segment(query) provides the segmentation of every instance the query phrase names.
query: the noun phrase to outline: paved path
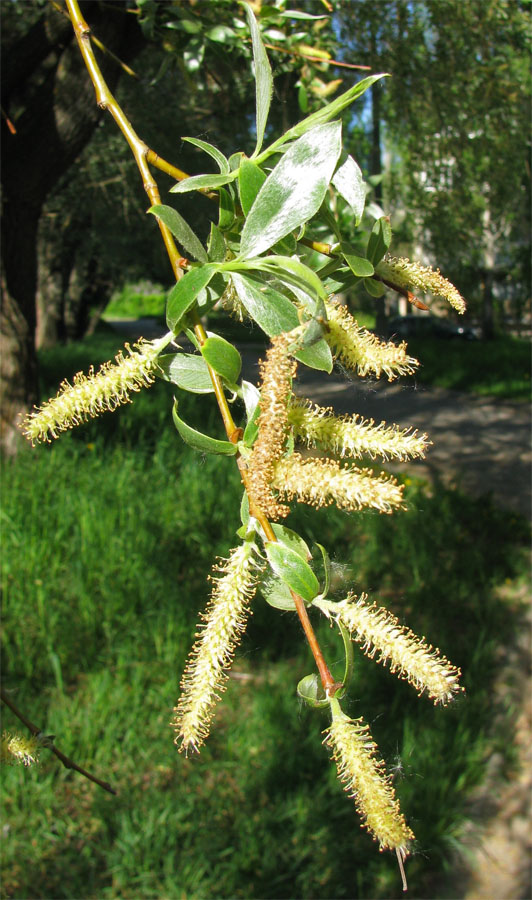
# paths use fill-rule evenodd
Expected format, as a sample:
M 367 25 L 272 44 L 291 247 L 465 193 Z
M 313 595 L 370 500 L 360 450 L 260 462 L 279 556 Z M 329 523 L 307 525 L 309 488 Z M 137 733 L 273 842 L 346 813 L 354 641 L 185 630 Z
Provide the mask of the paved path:
M 475 496 L 491 493 L 497 502 L 530 518 L 532 510 L 532 420 L 529 405 L 481 397 L 465 393 L 415 385 L 414 380 L 406 378 L 399 383 L 354 379 L 337 375 L 330 377 L 301 368 L 299 392 L 323 406 L 333 406 L 337 413 L 357 413 L 366 418 L 413 427 L 428 434 L 433 443 L 424 461 L 385 466 L 391 471 L 403 471 L 408 468 L 417 476 L 441 480 L 446 484 L 452 484 Z M 255 376 L 254 354 L 248 350 L 243 353 L 247 377 Z

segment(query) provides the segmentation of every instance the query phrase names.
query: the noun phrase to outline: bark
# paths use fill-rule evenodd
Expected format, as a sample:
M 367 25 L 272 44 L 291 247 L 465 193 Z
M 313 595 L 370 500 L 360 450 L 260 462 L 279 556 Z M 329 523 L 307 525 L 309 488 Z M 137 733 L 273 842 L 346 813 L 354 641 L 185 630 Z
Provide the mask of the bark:
M 2 299 L 2 365 L 0 377 L 1 405 L 0 442 L 7 452 L 14 453 L 17 445 L 16 417 L 38 400 L 35 342 L 37 274 L 37 238 L 39 218 L 46 197 L 89 140 L 101 116 L 95 101 L 94 90 L 84 66 L 69 22 L 54 7 L 47 7 L 43 16 L 26 34 L 9 45 L 4 36 L 3 65 L 6 74 L 2 87 L 2 106 L 17 129 L 13 136 L 2 122 L 2 189 L 3 207 L 1 273 Z M 92 28 L 105 45 L 125 61 L 131 61 L 145 43 L 134 17 L 127 15 L 124 3 L 89 3 L 82 4 L 82 10 Z M 100 60 L 103 73 L 113 91 L 121 71 L 117 64 L 105 57 Z

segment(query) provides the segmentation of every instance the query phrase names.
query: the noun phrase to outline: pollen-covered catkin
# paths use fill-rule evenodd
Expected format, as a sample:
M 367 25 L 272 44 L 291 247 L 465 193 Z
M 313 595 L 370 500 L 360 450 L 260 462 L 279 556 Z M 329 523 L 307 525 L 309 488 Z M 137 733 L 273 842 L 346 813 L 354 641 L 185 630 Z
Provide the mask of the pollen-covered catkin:
M 267 517 L 275 520 L 286 516 L 290 509 L 278 501 L 272 492 L 271 485 L 273 478 L 275 463 L 283 453 L 288 430 L 287 409 L 292 380 L 296 372 L 296 363 L 288 353 L 288 349 L 293 339 L 289 332 L 271 338 L 271 345 L 266 354 L 266 360 L 260 363 L 261 382 L 260 389 L 260 410 L 258 435 L 247 463 L 251 499 Z
M 376 268 L 376 273 L 389 282 L 403 288 L 414 288 L 444 298 L 455 309 L 461 314 L 465 313 L 466 305 L 465 300 L 454 285 L 440 273 L 440 271 L 405 258 L 397 258 L 388 256 L 379 262 Z
M 25 417 L 20 426 L 24 435 L 33 443 L 43 441 L 50 442 L 51 438 L 57 438 L 60 433 L 83 423 L 107 410 L 111 411 L 120 405 L 131 402 L 130 394 L 150 385 L 155 381 L 154 373 L 158 367 L 157 358 L 160 352 L 160 347 L 142 340 L 134 345 L 134 352 L 127 343 L 125 346 L 130 355 L 125 358 L 120 350 L 117 356 L 115 365 L 109 362 L 102 365 L 96 374 L 92 366 L 87 377 L 80 372 L 75 375 L 71 385 L 67 380 L 62 382 L 57 396 L 48 401 Z
M 25 737 L 7 732 L 3 732 L 1 737 L 0 748 L 0 762 L 3 764 L 13 765 L 20 764 L 28 767 L 38 762 L 39 742 L 35 736 Z
M 373 741 L 368 727 L 362 719 L 352 720 L 340 713 L 334 716 L 331 725 L 326 732 L 325 742 L 331 749 L 337 768 L 339 777 L 349 795 L 354 799 L 357 810 L 365 826 L 379 843 L 381 850 L 400 850 L 404 858 L 408 850 L 408 845 L 415 838 L 401 812 L 390 778 L 386 773 L 383 761 L 378 756 L 377 747 Z
M 340 508 L 355 511 L 368 506 L 384 513 L 391 513 L 394 509 L 403 507 L 403 486 L 392 476 L 381 473 L 377 475 L 371 469 L 361 469 L 353 466 L 343 467 L 337 461 L 325 458 L 305 458 L 294 452 L 290 457 L 279 460 L 275 465 L 273 483 L 279 494 L 319 508 L 335 504 Z
M 342 457 L 358 458 L 362 456 L 368 456 L 372 459 L 379 457 L 385 460 L 405 460 L 418 457 L 424 458 L 426 449 L 430 443 L 426 434 L 420 434 L 411 428 L 401 429 L 396 425 L 387 426 L 385 422 L 376 425 L 373 420 L 365 420 L 358 415 L 336 417 L 332 408 L 324 408 L 314 405 L 311 401 L 295 399 L 291 402 L 288 414 L 288 420 L 294 431 L 294 438 L 310 447 L 316 447 Z
M 226 671 L 231 662 L 246 626 L 250 602 L 255 592 L 257 564 L 254 542 L 247 541 L 231 552 L 229 558 L 216 567 L 221 576 L 214 579 L 214 588 L 195 643 L 188 660 L 181 682 L 181 695 L 171 723 L 176 732 L 175 744 L 180 744 L 179 750 L 199 750 L 208 734 L 215 705 L 226 685 L 227 678 Z
M 360 327 L 345 306 L 331 299 L 326 305 L 329 330 L 325 337 L 337 359 L 362 377 L 372 374 L 378 377 L 384 372 L 390 382 L 402 374 L 412 374 L 419 365 L 418 360 L 407 355 L 405 342 L 398 344 L 382 341 L 366 329 Z
M 460 670 L 454 666 L 434 648 L 418 637 L 406 627 L 401 625 L 396 617 L 386 609 L 366 602 L 367 596 L 363 594 L 359 598 L 350 594 L 336 609 L 336 614 L 348 629 L 356 641 L 360 643 L 365 654 L 372 658 L 378 653 L 377 661 L 385 664 L 389 662 L 391 672 L 408 681 L 418 690 L 419 694 L 426 692 L 435 703 L 447 704 L 463 689 L 459 684 Z

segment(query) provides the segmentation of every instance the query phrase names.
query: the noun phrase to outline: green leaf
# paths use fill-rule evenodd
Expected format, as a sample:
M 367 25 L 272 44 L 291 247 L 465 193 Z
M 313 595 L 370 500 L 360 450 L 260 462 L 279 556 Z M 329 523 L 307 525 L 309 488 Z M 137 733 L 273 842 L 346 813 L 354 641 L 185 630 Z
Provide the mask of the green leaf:
M 328 706 L 329 702 L 326 697 L 322 686 L 317 674 L 313 673 L 300 680 L 297 687 L 297 695 L 310 706 L 316 708 L 320 708 Z
M 225 25 L 217 25 L 207 31 L 205 37 L 210 40 L 215 42 L 224 43 L 235 38 L 235 30 Z
M 374 266 L 383 258 L 390 245 L 392 237 L 392 233 L 388 217 L 380 217 L 374 224 L 368 240 L 367 253 L 367 257 Z
M 245 428 L 242 440 L 246 447 L 251 447 L 253 444 L 258 434 L 259 427 L 258 426 L 258 421 L 260 414 L 260 408 L 258 403 L 249 419 Z
M 204 248 L 198 238 L 184 219 L 175 209 L 166 205 L 154 205 L 148 211 L 162 221 L 169 229 L 178 242 L 183 248 L 187 254 L 202 262 L 207 262 L 208 258 Z
M 337 621 L 342 637 L 344 645 L 345 657 L 345 667 L 343 681 L 343 689 L 337 692 L 336 695 L 340 699 L 344 694 L 346 689 L 352 678 L 354 667 L 354 656 L 352 639 L 349 631 L 339 617 Z
M 271 336 L 279 334 L 284 331 L 289 331 L 300 324 L 296 308 L 292 302 L 257 277 L 238 273 L 232 273 L 232 282 L 237 295 L 251 317 L 265 333 Z
M 211 222 L 211 227 L 209 239 L 207 247 L 208 257 L 211 262 L 224 262 L 226 251 L 225 241 L 221 231 L 215 223 Z
M 258 269 L 275 274 L 279 280 L 295 286 L 316 299 L 326 300 L 328 295 L 324 288 L 318 275 L 305 264 L 294 258 L 285 256 L 269 255 L 258 259 L 244 261 Z
M 324 19 L 328 17 L 325 15 L 313 15 L 309 13 L 297 11 L 298 10 L 286 10 L 282 12 L 275 11 L 280 18 L 286 18 L 304 20 L 315 20 Z
M 248 159 L 243 159 L 240 165 L 238 174 L 239 180 L 239 190 L 241 207 L 245 216 L 248 214 L 260 189 L 265 181 L 267 176 L 257 164 Z
M 219 195 L 219 217 L 218 226 L 222 231 L 226 231 L 231 228 L 235 220 L 235 208 L 234 201 L 230 193 L 223 188 L 220 188 Z
M 242 231 L 240 254 L 244 259 L 267 251 L 272 245 L 310 219 L 319 209 L 322 203 L 341 151 L 341 122 L 335 122 L 317 126 L 294 143 L 286 152 L 267 178 L 259 192 L 250 210 Z
M 213 387 L 206 363 L 202 357 L 191 354 L 181 353 L 167 354 L 158 357 L 157 362 L 164 372 L 164 379 L 173 383 L 187 391 L 200 394 L 213 392 Z
M 355 225 L 359 225 L 364 209 L 366 193 L 366 185 L 360 168 L 352 157 L 349 154 L 333 176 L 332 183 L 338 192 L 350 206 L 355 216 Z
M 243 397 L 248 421 L 251 419 L 255 412 L 260 399 L 260 393 L 257 387 L 253 384 L 243 379 L 241 383 Z
M 320 551 L 322 556 L 324 571 L 324 586 L 321 592 L 321 596 L 325 598 L 329 592 L 330 587 L 331 565 L 330 557 L 325 547 L 316 541 L 316 545 Z
M 170 192 L 178 194 L 194 191 L 201 191 L 217 190 L 223 185 L 230 183 L 236 179 L 238 173 L 231 173 L 229 174 L 204 174 L 195 176 L 191 176 L 179 182 L 170 189 Z
M 284 546 L 296 552 L 303 560 L 307 561 L 311 559 L 312 555 L 308 546 L 302 537 L 290 528 L 277 523 L 272 523 L 272 528 L 278 541 Z
M 215 335 L 216 336 L 209 336 L 200 348 L 202 356 L 209 365 L 223 378 L 231 384 L 235 384 L 240 374 L 242 364 L 242 360 L 240 354 L 234 346 L 223 338 Z
M 289 588 L 281 579 L 275 577 L 266 580 L 261 586 L 261 591 L 267 603 L 273 607 L 282 610 L 296 612 L 295 604 Z
M 287 586 L 309 603 L 319 592 L 319 586 L 316 576 L 308 564 L 300 555 L 293 550 L 278 543 L 268 542 L 265 546 L 267 557 L 272 569 Z
M 166 318 L 168 328 L 175 333 L 178 323 L 193 304 L 198 294 L 209 282 L 217 270 L 214 265 L 207 264 L 190 270 L 178 281 L 170 293 L 167 301 Z
M 222 174 L 227 174 L 230 172 L 229 163 L 224 154 L 214 146 L 209 143 L 193 137 L 184 137 L 183 140 L 194 145 L 203 150 L 216 161 Z
M 252 40 L 256 89 L 256 125 L 257 137 L 256 148 L 253 155 L 254 157 L 261 149 L 273 91 L 273 81 L 271 69 L 267 54 L 262 41 L 259 27 L 250 6 L 245 2 L 245 9 Z
M 174 424 L 184 442 L 202 453 L 210 453 L 222 455 L 235 455 L 237 452 L 237 446 L 228 441 L 223 441 L 212 438 L 190 427 L 177 414 L 178 402 L 175 398 L 172 413 Z
M 364 281 L 364 286 L 367 292 L 371 296 L 375 298 L 379 298 L 383 296 L 386 292 L 386 288 L 382 283 L 371 278 L 366 278 Z
M 304 119 L 287 131 L 257 157 L 257 163 L 261 163 L 285 143 L 299 137 L 315 127 L 330 121 L 338 115 L 377 81 L 384 77 L 387 77 L 387 73 L 380 73 L 368 77 L 362 80 L 325 106 Z
M 368 277 L 374 275 L 374 267 L 368 259 L 354 254 L 348 246 L 342 244 L 341 249 L 342 255 L 352 272 L 359 277 Z
M 333 368 L 333 360 L 331 351 L 329 346 L 323 338 L 318 343 L 299 351 L 295 354 L 297 359 L 307 366 L 314 369 L 331 373 Z
M 249 521 L 250 516 L 249 509 L 249 501 L 248 496 L 246 490 L 244 490 L 240 506 L 240 513 L 242 524 L 246 529 Z

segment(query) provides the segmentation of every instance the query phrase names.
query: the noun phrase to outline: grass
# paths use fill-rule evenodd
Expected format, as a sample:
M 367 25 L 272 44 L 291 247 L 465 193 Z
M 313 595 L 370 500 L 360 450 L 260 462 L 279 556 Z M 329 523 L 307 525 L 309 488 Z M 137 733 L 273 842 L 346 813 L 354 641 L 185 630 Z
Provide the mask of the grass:
M 206 577 L 215 556 L 235 545 L 240 487 L 232 461 L 194 456 L 179 440 L 170 419 L 170 386 L 161 383 L 135 398 L 134 404 L 5 464 L 3 502 L 4 684 L 20 707 L 69 755 L 118 788 L 113 798 L 43 753 L 41 765 L 28 771 L 2 769 L 4 808 L 3 896 L 17 898 L 380 898 L 400 895 L 395 859 L 381 853 L 359 826 L 353 803 L 343 794 L 321 741 L 327 718 L 298 704 L 294 686 L 313 666 L 293 615 L 270 609 L 259 596 L 210 737 L 199 758 L 186 760 L 176 753 L 168 723 L 198 615 L 208 596 Z M 408 510 L 393 517 L 297 509 L 288 523 L 309 539 L 325 543 L 333 555 L 337 592 L 368 590 L 463 668 L 467 696 L 449 709 L 437 709 L 372 661 L 356 653 L 356 677 L 345 709 L 353 716 L 365 716 L 393 773 L 402 807 L 417 837 L 417 852 L 408 863 L 409 897 L 458 896 L 447 877 L 454 860 L 462 853 L 471 792 L 481 783 L 487 759 L 497 751 L 512 765 L 511 695 L 496 701 L 493 688 L 505 651 L 512 647 L 524 613 L 511 588 L 526 579 L 526 523 L 486 502 L 411 481 L 407 486 Z M 98 338 L 67 352 L 46 354 L 44 377 L 49 390 L 59 375 L 79 368 L 85 356 L 104 359 L 113 353 L 109 339 Z M 218 433 L 209 398 L 184 396 L 180 410 L 191 425 Z M 327 623 L 317 624 L 325 652 L 341 673 L 341 650 Z M 3 728 L 18 727 L 6 711 Z
M 417 379 L 424 384 L 506 399 L 531 402 L 531 345 L 527 340 L 505 336 L 500 336 L 492 341 L 443 341 L 435 339 L 411 339 L 408 343 L 409 353 L 421 361 L 422 365 Z

